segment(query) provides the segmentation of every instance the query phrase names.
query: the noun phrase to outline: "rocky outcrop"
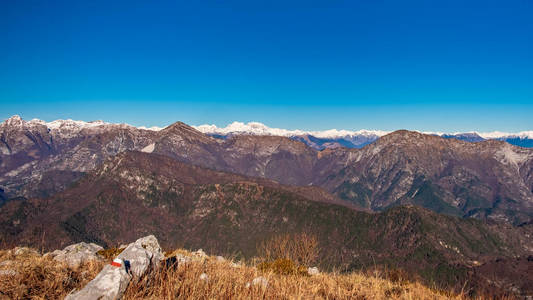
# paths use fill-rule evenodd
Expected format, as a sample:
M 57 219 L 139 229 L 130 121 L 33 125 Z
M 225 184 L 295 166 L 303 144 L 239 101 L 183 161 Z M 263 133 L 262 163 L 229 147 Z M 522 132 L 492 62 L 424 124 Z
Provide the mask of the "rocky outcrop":
M 71 293 L 66 299 L 76 300 L 91 299 L 100 299 L 105 300 L 116 299 L 120 299 L 125 291 L 131 280 L 136 280 L 152 268 L 158 268 L 160 262 L 164 257 L 158 242 L 155 236 L 151 235 L 140 239 L 133 243 L 129 244 L 123 252 L 119 254 L 112 264 L 106 265 L 98 275 L 81 290 Z
M 71 267 L 77 267 L 83 263 L 87 262 L 92 260 L 99 259 L 97 252 L 104 249 L 104 248 L 100 246 L 93 243 L 89 243 L 81 242 L 82 243 L 75 244 L 68 246 L 62 250 L 56 250 L 44 255 L 50 257 L 57 261 L 65 262 Z

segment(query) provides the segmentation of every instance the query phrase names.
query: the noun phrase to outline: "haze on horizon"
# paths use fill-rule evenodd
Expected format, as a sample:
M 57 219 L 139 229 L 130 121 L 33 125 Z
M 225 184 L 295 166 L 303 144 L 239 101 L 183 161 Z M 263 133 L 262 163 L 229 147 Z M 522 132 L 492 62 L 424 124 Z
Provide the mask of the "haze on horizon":
M 366 129 L 390 131 L 400 129 L 439 132 L 517 132 L 533 130 L 533 3 L 529 1 L 454 1 L 439 3 L 426 1 L 312 2 L 258 2 L 238 1 L 224 4 L 209 1 L 200 3 L 165 1 L 154 3 L 138 1 L 94 2 L 54 1 L 5 1 L 0 4 L 0 33 L 3 38 L 0 50 L 0 120 L 17 114 L 28 120 L 35 118 L 51 121 L 56 119 L 95 120 L 144 126 L 164 126 L 179 120 L 192 125 L 211 124 L 224 127 L 234 121 L 263 123 L 275 128 L 313 130 L 341 129 L 352 130 Z

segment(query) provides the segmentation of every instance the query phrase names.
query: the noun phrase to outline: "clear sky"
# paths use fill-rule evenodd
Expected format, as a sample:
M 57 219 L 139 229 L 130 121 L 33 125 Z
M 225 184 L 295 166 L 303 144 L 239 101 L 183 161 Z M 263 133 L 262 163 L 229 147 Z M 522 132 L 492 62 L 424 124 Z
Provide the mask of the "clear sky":
M 452 0 L 448 1 L 390 1 L 378 0 L 356 1 L 134 1 L 38 1 L 0 1 L 0 120 L 19 113 L 24 119 L 39 118 L 49 121 L 60 118 L 125 122 L 135 125 L 160 126 L 179 120 L 195 125 L 207 123 L 221 126 L 234 121 L 258 121 L 273 127 L 315 130 L 330 129 L 412 129 L 434 131 L 512 131 L 533 130 L 533 0 L 483 1 Z

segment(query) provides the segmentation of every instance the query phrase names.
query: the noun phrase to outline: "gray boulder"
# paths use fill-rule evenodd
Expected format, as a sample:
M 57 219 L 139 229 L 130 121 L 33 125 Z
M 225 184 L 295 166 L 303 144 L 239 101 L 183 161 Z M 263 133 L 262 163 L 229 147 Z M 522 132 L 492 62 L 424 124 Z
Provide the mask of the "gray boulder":
M 124 251 L 118 255 L 117 259 L 119 260 L 120 266 L 106 265 L 100 273 L 80 291 L 74 292 L 67 296 L 65 300 L 81 299 L 79 300 L 99 299 L 103 300 L 120 299 L 125 291 L 131 280 L 136 280 L 150 269 L 150 267 L 158 267 L 160 262 L 164 257 L 157 240 L 153 235 L 139 239 L 135 242 L 128 245 Z
M 62 250 L 56 250 L 50 253 L 45 254 L 50 257 L 57 261 L 65 262 L 71 267 L 77 267 L 83 263 L 92 260 L 99 259 L 96 253 L 104 248 L 100 246 L 93 243 L 89 243 L 81 242 L 82 243 L 75 244 L 68 246 Z

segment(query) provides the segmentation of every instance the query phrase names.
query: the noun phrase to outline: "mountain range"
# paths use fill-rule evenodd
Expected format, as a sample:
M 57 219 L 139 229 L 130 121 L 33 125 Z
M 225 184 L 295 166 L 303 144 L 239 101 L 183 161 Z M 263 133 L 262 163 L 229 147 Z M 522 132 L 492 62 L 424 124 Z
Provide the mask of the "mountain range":
M 518 147 L 502 141 L 494 140 L 471 142 L 402 130 L 387 134 L 362 148 L 336 148 L 319 151 L 302 142 L 287 137 L 268 135 L 235 135 L 225 139 L 215 138 L 179 121 L 161 130 L 148 130 L 122 124 L 109 124 L 101 122 L 79 123 L 72 121 L 57 121 L 50 124 L 39 121 L 26 121 L 14 116 L 0 125 L 0 186 L 8 198 L 23 197 L 50 197 L 98 166 L 106 159 L 127 150 L 131 150 L 161 154 L 179 161 L 221 171 L 274 180 L 284 185 L 319 186 L 337 199 L 366 210 L 380 211 L 392 206 L 411 204 L 420 205 L 440 213 L 490 220 L 500 220 L 517 224 L 530 221 L 533 215 L 533 149 Z
M 320 188 L 285 186 L 270 180 L 216 171 L 180 162 L 164 155 L 134 151 L 125 151 L 104 161 L 101 165 L 65 190 L 45 199 L 11 200 L 0 211 L 3 243 L 37 245 L 46 249 L 64 246 L 76 241 L 94 242 L 108 247 L 129 241 L 139 235 L 150 233 L 156 234 L 164 247 L 180 246 L 192 249 L 202 247 L 208 251 L 231 254 L 249 258 L 256 254 L 256 245 L 269 236 L 287 232 L 308 232 L 318 237 L 322 250 L 320 259 L 322 268 L 335 268 L 345 271 L 359 270 L 378 265 L 384 268 L 400 268 L 415 278 L 446 288 L 464 288 L 463 283 L 468 283 L 468 288 L 494 289 L 494 282 L 507 288 L 518 287 L 521 292 L 530 292 L 531 273 L 517 279 L 504 274 L 516 275 L 515 264 L 533 266 L 533 260 L 527 260 L 533 249 L 533 243 L 529 237 L 533 232 L 533 227 L 529 225 L 514 227 L 507 224 L 486 224 L 480 221 L 442 215 L 414 206 L 398 206 L 377 214 L 360 211 L 331 200 Z M 487 277 L 487 269 L 494 273 Z
M 220 128 L 215 125 L 202 125 L 193 127 L 206 134 L 219 138 L 227 138 L 236 135 L 264 135 L 283 136 L 303 142 L 314 149 L 321 150 L 328 148 L 344 147 L 351 148 L 361 148 L 387 134 L 391 133 L 390 131 L 374 130 L 361 130 L 355 131 L 331 129 L 332 130 L 318 131 L 290 130 L 275 128 L 271 128 L 261 123 L 257 122 L 241 123 L 243 122 L 233 122 L 227 126 Z M 496 140 L 505 141 L 513 145 L 524 147 L 533 147 L 533 131 L 525 131 L 517 133 L 497 132 L 479 133 L 481 132 L 451 133 L 421 132 L 421 133 L 471 142 L 477 142 L 487 140 Z M 156 130 L 159 128 L 152 128 Z
M 0 245 L 24 244 L 54 249 L 79 241 L 95 242 L 105 246 L 113 246 L 146 234 L 156 233 L 164 247 L 202 248 L 218 253 L 233 253 L 249 258 L 256 254 L 256 243 L 270 236 L 286 232 L 310 232 L 317 235 L 322 246 L 321 260 L 324 265 L 342 270 L 354 270 L 376 265 L 388 268 L 401 268 L 413 276 L 444 286 L 467 282 L 474 288 L 488 288 L 528 290 L 533 279 L 527 270 L 533 266 L 533 149 L 515 146 L 501 140 L 465 141 L 461 139 L 403 130 L 385 134 L 361 148 L 331 147 L 320 150 L 291 136 L 244 134 L 228 134 L 221 139 L 178 121 L 162 129 L 137 128 L 129 125 L 65 120 L 46 123 L 38 120 L 26 121 L 15 115 L 0 126 Z

